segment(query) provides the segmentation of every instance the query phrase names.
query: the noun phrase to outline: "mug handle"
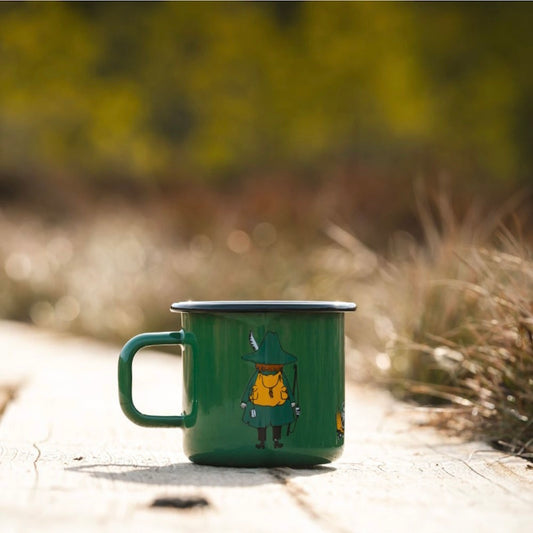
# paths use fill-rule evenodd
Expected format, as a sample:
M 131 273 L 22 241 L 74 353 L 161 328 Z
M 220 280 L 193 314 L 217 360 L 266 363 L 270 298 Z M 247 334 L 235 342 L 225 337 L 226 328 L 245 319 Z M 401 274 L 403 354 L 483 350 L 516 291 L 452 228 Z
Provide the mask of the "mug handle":
M 131 338 L 123 347 L 120 354 L 118 364 L 118 379 L 119 401 L 123 412 L 132 422 L 145 427 L 189 427 L 193 425 L 196 417 L 196 400 L 194 396 L 195 386 L 195 376 L 193 372 L 192 403 L 193 407 L 192 412 L 188 414 L 167 416 L 159 415 L 148 415 L 141 412 L 135 407 L 132 397 L 132 366 L 133 358 L 140 349 L 144 347 L 160 345 L 190 345 L 193 350 L 193 360 L 196 359 L 196 339 L 192 333 L 186 332 L 183 329 L 179 331 L 143 333 Z

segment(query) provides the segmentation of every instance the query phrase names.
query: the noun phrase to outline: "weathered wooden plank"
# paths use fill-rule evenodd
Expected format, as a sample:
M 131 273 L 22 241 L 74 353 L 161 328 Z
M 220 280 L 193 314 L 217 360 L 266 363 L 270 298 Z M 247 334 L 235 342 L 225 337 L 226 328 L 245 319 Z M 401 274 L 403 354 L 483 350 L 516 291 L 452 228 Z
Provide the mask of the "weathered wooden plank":
M 116 385 L 116 350 L 82 340 L 33 333 L 18 325 L 3 325 L 1 334 L 6 352 L 20 354 L 15 361 L 2 358 L 1 374 L 25 382 L 16 401 L 10 403 L 0 423 L 0 530 L 96 530 L 129 531 L 164 530 L 178 527 L 182 530 L 201 531 L 211 528 L 222 531 L 246 530 L 271 531 L 271 524 L 259 515 L 251 525 L 250 508 L 273 514 L 280 513 L 286 520 L 298 523 L 312 531 L 318 530 L 304 510 L 294 504 L 279 481 L 266 470 L 255 469 L 241 470 L 200 467 L 187 461 L 182 452 L 180 430 L 139 428 L 125 418 L 118 407 Z M 136 387 L 141 392 L 135 402 L 143 409 L 161 411 L 174 403 L 179 411 L 179 361 L 171 356 L 147 352 L 140 355 L 134 368 Z M 149 507 L 153 501 L 163 496 L 190 499 L 204 497 L 210 504 L 204 508 L 179 511 Z
M 0 421 L 0 531 L 8 531 L 161 531 L 229 531 L 242 530 L 262 532 L 293 529 L 311 531 L 470 531 L 474 530 L 515 532 L 529 531 L 533 518 L 532 471 L 527 462 L 503 455 L 479 443 L 463 443 L 445 437 L 430 429 L 413 427 L 416 412 L 392 401 L 386 393 L 349 385 L 347 392 L 347 441 L 345 455 L 333 465 L 314 469 L 238 469 L 198 466 L 187 461 L 181 449 L 181 429 L 145 429 L 128 422 L 118 407 L 116 385 L 116 361 L 118 349 L 86 340 L 42 332 L 18 324 L 0 323 L 0 336 L 3 348 L 0 357 L 0 383 L 20 384 L 16 397 L 9 402 Z M 155 352 L 140 353 L 134 365 L 136 403 L 146 412 L 179 411 L 179 359 Z M 154 508 L 150 505 L 161 496 L 193 503 L 204 498 L 209 505 L 187 509 Z

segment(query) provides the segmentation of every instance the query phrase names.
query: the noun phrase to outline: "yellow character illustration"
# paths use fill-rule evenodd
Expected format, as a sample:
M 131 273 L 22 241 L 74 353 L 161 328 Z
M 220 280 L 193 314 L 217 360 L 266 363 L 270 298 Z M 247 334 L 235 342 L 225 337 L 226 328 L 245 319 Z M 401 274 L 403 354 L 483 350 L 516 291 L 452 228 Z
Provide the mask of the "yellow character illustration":
M 259 449 L 265 449 L 266 434 L 268 426 L 272 426 L 272 432 L 274 448 L 281 448 L 283 444 L 281 440 L 281 426 L 293 424 L 300 413 L 299 407 L 296 406 L 293 390 L 296 386 L 296 369 L 295 373 L 295 382 L 292 389 L 283 370 L 285 365 L 292 364 L 297 361 L 296 357 L 284 351 L 281 345 L 277 334 L 273 332 L 267 332 L 262 342 L 258 346 L 250 331 L 250 342 L 255 351 L 242 357 L 243 360 L 255 363 L 255 370 L 242 396 L 241 406 L 244 410 L 242 421 L 258 430 L 258 442 L 255 446 Z

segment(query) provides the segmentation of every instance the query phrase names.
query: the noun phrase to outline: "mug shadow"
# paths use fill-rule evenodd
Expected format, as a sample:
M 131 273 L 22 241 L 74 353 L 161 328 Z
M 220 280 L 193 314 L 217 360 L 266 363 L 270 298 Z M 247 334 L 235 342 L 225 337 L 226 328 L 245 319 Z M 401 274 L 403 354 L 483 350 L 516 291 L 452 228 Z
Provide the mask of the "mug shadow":
M 243 487 L 277 483 L 285 483 L 293 478 L 320 475 L 331 473 L 337 470 L 332 466 L 318 466 L 307 468 L 278 467 L 270 468 L 242 468 L 199 465 L 192 463 L 180 463 L 162 466 L 141 466 L 130 464 L 108 463 L 95 463 L 64 468 L 67 471 L 85 474 L 97 479 L 152 485 L 187 486 L 203 487 L 207 486 L 218 487 Z

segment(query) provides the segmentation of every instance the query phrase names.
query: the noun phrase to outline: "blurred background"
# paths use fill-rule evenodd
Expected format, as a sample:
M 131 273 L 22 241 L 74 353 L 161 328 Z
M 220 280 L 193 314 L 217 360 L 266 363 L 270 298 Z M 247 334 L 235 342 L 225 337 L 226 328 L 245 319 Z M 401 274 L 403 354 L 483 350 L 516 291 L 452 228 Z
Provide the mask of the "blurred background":
M 169 303 L 186 299 L 337 299 L 358 301 L 361 309 L 349 319 L 348 330 L 356 345 L 364 331 L 368 345 L 385 339 L 393 327 L 391 319 L 375 313 L 399 296 L 390 291 L 391 260 L 427 239 L 427 221 L 436 214 L 438 232 L 451 220 L 473 217 L 472 213 L 498 211 L 509 200 L 508 214 L 526 242 L 531 236 L 529 188 L 533 166 L 533 4 L 520 3 L 179 3 L 1 3 L 0 8 L 0 317 L 119 342 L 142 330 L 175 328 L 176 317 L 168 314 Z M 487 227 L 488 219 L 478 216 L 478 227 Z M 378 353 L 378 363 L 385 367 L 390 364 Z

